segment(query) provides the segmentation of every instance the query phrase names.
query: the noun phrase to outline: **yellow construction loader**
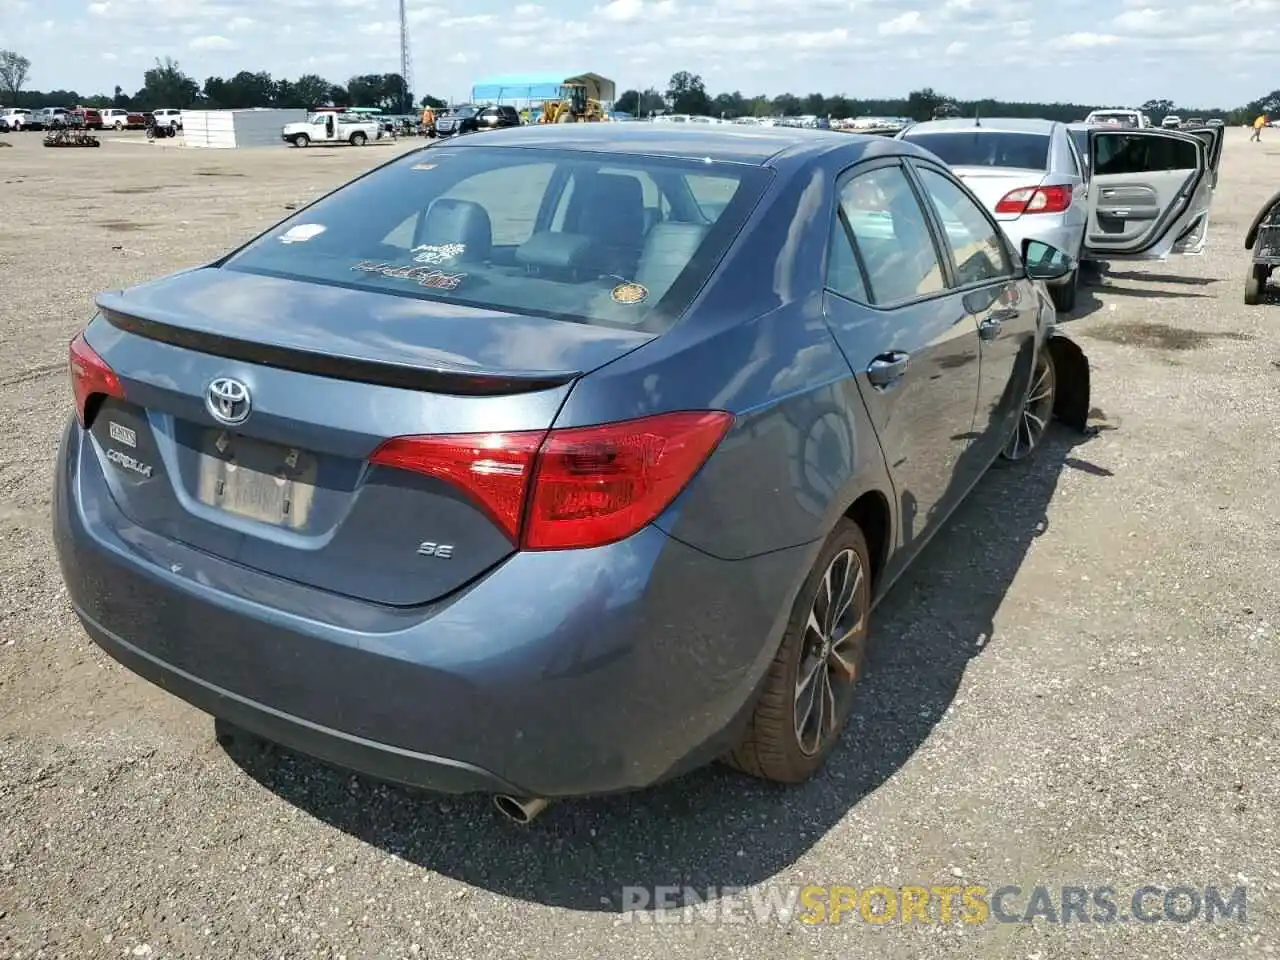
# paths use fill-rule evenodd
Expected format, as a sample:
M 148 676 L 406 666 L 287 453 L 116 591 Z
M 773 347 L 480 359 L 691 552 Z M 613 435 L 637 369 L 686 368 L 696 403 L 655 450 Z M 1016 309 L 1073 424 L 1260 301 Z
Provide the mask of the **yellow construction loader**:
M 586 86 L 581 84 L 567 84 L 561 88 L 561 97 L 557 100 L 544 101 L 539 123 L 547 123 L 602 122 L 608 119 L 601 102 L 588 97 Z

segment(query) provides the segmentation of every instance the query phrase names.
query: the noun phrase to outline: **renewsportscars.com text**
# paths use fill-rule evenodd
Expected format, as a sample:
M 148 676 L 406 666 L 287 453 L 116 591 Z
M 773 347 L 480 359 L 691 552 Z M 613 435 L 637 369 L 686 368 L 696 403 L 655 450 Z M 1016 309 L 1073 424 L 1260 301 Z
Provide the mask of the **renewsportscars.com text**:
M 1139 886 L 1128 888 L 1106 886 L 931 885 L 927 886 L 767 885 L 752 888 L 624 887 L 622 891 L 623 923 L 801 923 L 809 925 L 828 925 L 853 922 L 873 924 L 1030 924 L 1122 924 L 1247 922 L 1247 893 L 1245 887 L 1220 888 L 1212 885 Z

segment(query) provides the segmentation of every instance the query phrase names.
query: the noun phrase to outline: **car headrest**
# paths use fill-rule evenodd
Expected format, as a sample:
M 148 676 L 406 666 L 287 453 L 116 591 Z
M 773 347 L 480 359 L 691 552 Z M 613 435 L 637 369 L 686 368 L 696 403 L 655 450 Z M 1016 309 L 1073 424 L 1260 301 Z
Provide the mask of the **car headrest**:
M 559 270 L 570 270 L 582 268 L 589 257 L 593 244 L 592 239 L 578 234 L 543 231 L 534 234 L 515 250 L 516 262 L 523 266 Z
M 655 300 L 665 294 L 699 249 L 709 230 L 707 226 L 693 223 L 665 222 L 656 225 L 650 230 L 638 265 L 636 281 L 650 290 L 651 297 Z
M 439 198 L 430 205 L 415 245 L 433 245 L 462 244 L 466 249 L 456 260 L 473 262 L 487 260 L 492 253 L 492 227 L 490 218 L 484 207 L 475 202 L 449 198 Z
M 623 174 L 601 174 L 597 173 L 583 179 L 573 195 L 578 208 L 576 220 L 571 220 L 576 232 L 601 238 L 613 243 L 639 243 L 645 232 L 645 209 L 643 189 L 638 178 Z

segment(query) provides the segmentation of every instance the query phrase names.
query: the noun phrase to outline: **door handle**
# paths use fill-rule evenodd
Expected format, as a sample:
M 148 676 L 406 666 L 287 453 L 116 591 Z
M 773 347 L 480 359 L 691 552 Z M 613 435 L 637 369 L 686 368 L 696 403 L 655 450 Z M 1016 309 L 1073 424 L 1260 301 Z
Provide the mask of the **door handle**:
M 1000 334 L 1005 322 L 1014 319 L 1017 315 L 1017 311 L 1006 309 L 992 310 L 978 325 L 978 332 L 981 339 L 987 341 L 995 340 Z
M 875 358 L 871 361 L 866 371 L 870 383 L 875 387 L 881 389 L 890 387 L 903 377 L 908 369 L 909 361 L 909 355 L 900 351 L 891 351 Z

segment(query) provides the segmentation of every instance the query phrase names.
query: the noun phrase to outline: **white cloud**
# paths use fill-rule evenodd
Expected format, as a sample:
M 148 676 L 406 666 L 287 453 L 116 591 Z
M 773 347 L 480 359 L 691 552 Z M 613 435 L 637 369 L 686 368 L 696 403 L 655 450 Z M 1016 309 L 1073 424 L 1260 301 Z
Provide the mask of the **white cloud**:
M 438 25 L 442 28 L 447 28 L 463 26 L 480 26 L 493 24 L 498 18 L 492 14 L 482 14 L 442 18 Z
M 896 36 L 918 34 L 926 34 L 933 31 L 933 25 L 924 19 L 921 13 L 916 10 L 908 10 L 893 18 L 879 24 L 878 29 L 879 34 L 883 36 Z
M 233 50 L 237 47 L 231 40 L 219 35 L 206 35 L 197 37 L 190 41 L 189 46 L 192 50 L 213 51 Z
M 228 24 L 228 28 L 233 31 L 246 29 L 255 25 L 258 22 L 252 18 L 245 16 L 238 16 L 231 19 Z
M 618 22 L 627 22 L 639 19 L 644 9 L 644 0 L 613 0 L 605 6 L 596 8 L 597 14 L 611 21 Z
M 539 4 L 529 3 L 522 3 L 515 7 L 514 12 L 517 17 L 527 17 L 539 15 L 544 12 L 545 8 Z
M 1121 37 L 1111 34 L 1102 34 L 1087 32 L 1078 32 L 1066 35 L 1058 41 L 1061 46 L 1069 48 L 1081 48 L 1111 46 L 1121 42 Z

